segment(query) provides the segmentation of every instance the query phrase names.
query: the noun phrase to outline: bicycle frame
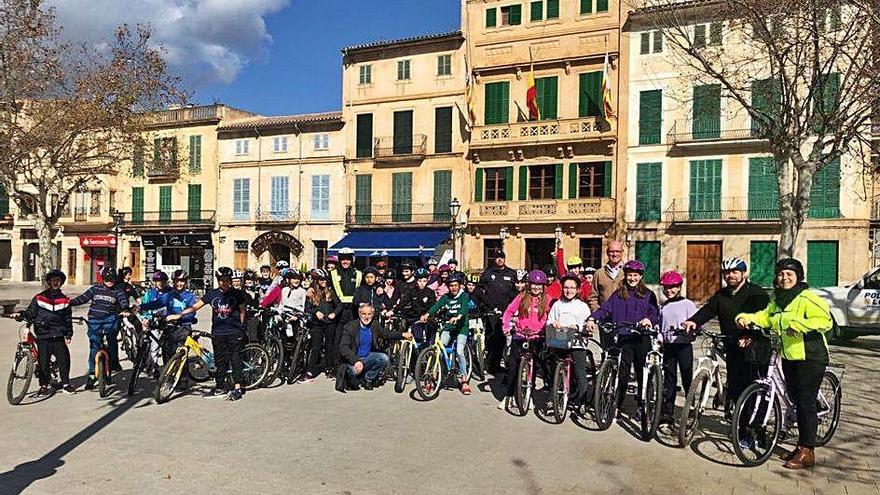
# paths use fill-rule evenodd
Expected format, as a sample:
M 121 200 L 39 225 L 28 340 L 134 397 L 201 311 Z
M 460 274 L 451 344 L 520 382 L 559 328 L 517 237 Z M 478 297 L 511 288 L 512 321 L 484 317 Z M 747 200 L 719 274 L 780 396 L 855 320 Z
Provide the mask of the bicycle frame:
M 647 397 L 647 382 L 650 368 L 658 364 L 662 371 L 664 362 L 662 352 L 662 341 L 659 332 L 653 331 L 642 333 L 648 335 L 651 340 L 651 349 L 647 354 L 643 368 L 640 398 L 645 405 Z M 661 384 L 662 387 L 662 379 Z
M 720 373 L 720 362 L 718 353 L 713 339 L 706 356 L 700 357 L 694 370 L 694 377 L 698 376 L 702 370 L 706 370 L 709 377 L 709 382 L 702 392 L 701 398 L 699 403 L 700 411 L 704 410 L 708 404 L 709 397 L 712 395 L 712 388 L 715 387 L 719 396 L 722 394 L 724 385 Z M 720 339 L 720 335 L 713 338 Z

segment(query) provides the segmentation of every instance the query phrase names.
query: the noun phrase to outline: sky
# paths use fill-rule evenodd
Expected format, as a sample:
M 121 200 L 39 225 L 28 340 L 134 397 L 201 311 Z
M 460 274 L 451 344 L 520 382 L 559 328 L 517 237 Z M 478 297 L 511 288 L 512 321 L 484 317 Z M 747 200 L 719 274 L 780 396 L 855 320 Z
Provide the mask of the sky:
M 99 43 L 111 36 L 115 26 L 124 23 L 148 23 L 153 29 L 153 39 L 164 48 L 170 67 L 186 80 L 185 88 L 193 92 L 193 103 L 206 104 L 217 102 L 265 115 L 279 115 L 339 110 L 341 106 L 341 49 L 350 45 L 460 29 L 459 0 L 49 0 L 56 10 L 57 23 L 62 26 L 62 37 L 69 42 Z

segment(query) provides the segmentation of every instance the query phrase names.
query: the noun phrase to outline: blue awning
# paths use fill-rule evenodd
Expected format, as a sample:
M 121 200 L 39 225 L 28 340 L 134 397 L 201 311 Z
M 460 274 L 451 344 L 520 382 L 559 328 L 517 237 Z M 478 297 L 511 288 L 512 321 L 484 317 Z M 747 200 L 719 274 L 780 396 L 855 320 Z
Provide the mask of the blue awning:
M 351 248 L 360 256 L 379 256 L 386 252 L 389 257 L 414 257 L 419 255 L 419 245 L 423 246 L 425 255 L 432 255 L 436 247 L 449 237 L 449 229 L 395 230 L 389 229 L 385 230 L 362 230 L 350 232 L 328 249 L 330 254 L 337 254 L 338 250 L 345 247 Z

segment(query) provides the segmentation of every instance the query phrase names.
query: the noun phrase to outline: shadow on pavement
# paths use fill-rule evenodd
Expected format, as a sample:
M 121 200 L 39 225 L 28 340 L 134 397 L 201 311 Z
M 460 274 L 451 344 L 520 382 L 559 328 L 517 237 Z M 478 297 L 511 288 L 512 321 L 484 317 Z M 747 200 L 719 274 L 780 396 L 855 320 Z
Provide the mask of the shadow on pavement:
M 542 491 L 531 469 L 526 461 L 520 458 L 514 458 L 511 462 L 517 469 L 519 475 L 522 479 L 525 485 L 525 493 L 532 495 L 538 495 L 542 493 Z

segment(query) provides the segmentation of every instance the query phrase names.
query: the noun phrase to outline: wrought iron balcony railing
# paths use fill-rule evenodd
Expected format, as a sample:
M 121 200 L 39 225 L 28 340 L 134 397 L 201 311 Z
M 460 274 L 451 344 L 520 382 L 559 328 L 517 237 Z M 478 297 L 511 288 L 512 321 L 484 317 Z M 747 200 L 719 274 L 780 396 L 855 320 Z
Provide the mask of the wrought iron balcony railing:
M 422 134 L 416 135 L 406 135 L 390 137 L 380 137 L 375 139 L 374 156 L 375 160 L 390 160 L 422 158 L 427 154 L 427 136 Z
M 488 147 L 515 144 L 535 144 L 609 138 L 614 136 L 614 126 L 608 121 L 600 117 L 582 117 L 584 118 L 520 122 L 477 126 L 472 135 L 472 147 Z
M 346 207 L 346 224 L 350 225 L 393 224 L 403 223 L 410 224 L 446 224 L 451 222 L 451 216 L 449 206 L 449 201 L 432 203 L 422 203 L 418 204 L 410 203 L 383 204 L 359 203 Z
M 672 145 L 690 143 L 709 143 L 761 139 L 758 135 L 759 130 L 746 115 L 733 117 L 715 120 L 709 119 L 687 119 L 675 121 L 667 134 L 667 142 Z
M 123 228 L 136 226 L 197 225 L 211 225 L 215 223 L 215 210 L 162 210 L 158 211 L 137 211 L 123 212 L 122 223 Z
M 725 197 L 711 196 L 674 199 L 665 213 L 666 221 L 673 223 L 694 222 L 731 221 L 775 221 L 779 219 L 779 212 L 777 200 L 771 197 L 754 195 L 747 197 Z

